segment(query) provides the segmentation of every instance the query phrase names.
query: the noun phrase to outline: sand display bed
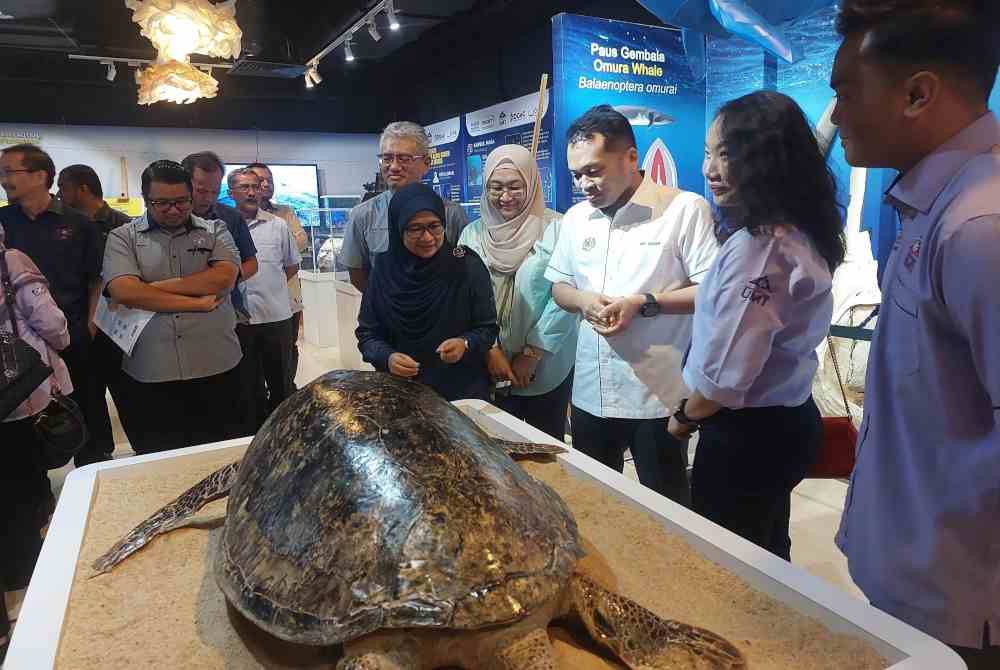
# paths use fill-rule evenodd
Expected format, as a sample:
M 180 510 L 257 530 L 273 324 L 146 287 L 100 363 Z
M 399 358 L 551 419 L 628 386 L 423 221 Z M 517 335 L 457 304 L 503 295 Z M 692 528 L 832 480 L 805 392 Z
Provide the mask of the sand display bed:
M 138 522 L 217 468 L 233 460 L 232 452 L 225 451 L 150 469 L 99 477 L 75 576 L 55 666 L 61 670 L 117 668 L 282 669 L 331 668 L 338 658 L 338 648 L 314 649 L 291 645 L 269 637 L 230 611 L 209 570 L 209 555 L 223 523 L 225 499 L 208 505 L 189 526 L 159 538 L 108 574 L 89 580 L 91 562 Z M 682 539 L 669 533 L 654 519 L 606 493 L 599 485 L 570 476 L 558 463 L 525 463 L 524 468 L 556 489 L 575 514 L 581 533 L 594 551 L 587 559 L 602 580 L 660 615 L 707 628 L 729 639 L 745 653 L 753 670 L 884 669 L 888 664 L 863 641 L 831 632 L 820 623 L 751 588 L 744 581 L 694 552 Z M 599 670 L 624 667 L 589 650 L 584 639 L 554 627 L 550 631 L 563 669 Z

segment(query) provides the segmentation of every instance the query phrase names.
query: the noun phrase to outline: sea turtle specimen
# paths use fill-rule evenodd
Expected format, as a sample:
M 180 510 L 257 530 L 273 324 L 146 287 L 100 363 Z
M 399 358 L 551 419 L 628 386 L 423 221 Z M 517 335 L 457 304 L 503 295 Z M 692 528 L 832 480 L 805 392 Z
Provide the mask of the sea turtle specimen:
M 607 591 L 575 568 L 583 553 L 574 517 L 556 492 L 517 465 L 509 454 L 555 453 L 553 446 L 506 442 L 489 436 L 471 420 L 427 387 L 380 373 L 334 371 L 306 386 L 282 404 L 257 434 L 242 461 L 218 470 L 139 526 L 93 565 L 104 573 L 157 534 L 178 526 L 208 502 L 229 495 L 226 522 L 214 557 L 214 575 L 227 600 L 246 618 L 280 639 L 308 645 L 345 645 L 337 670 L 422 670 L 450 666 L 479 670 L 552 670 L 556 665 L 545 627 L 555 618 L 576 618 L 593 638 L 633 669 L 745 669 L 745 661 L 734 645 L 706 630 L 662 619 L 623 596 Z

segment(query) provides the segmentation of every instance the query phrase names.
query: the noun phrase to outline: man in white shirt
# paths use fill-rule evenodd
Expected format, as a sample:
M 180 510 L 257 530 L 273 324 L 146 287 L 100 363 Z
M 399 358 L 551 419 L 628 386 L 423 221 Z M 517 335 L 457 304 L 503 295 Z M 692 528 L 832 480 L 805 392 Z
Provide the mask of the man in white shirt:
M 657 185 L 639 171 L 637 146 L 628 120 L 608 105 L 592 108 L 569 127 L 568 161 L 575 180 L 588 198 L 566 212 L 561 235 L 545 275 L 553 284 L 553 296 L 560 307 L 583 315 L 577 351 L 571 417 L 574 448 L 621 472 L 624 450 L 630 447 L 641 483 L 686 506 L 690 498 L 685 469 L 685 445 L 668 434 L 667 418 L 685 391 L 681 377 L 682 358 L 691 338 L 691 316 L 666 314 L 693 310 L 694 286 L 709 267 L 718 249 L 708 202 L 696 194 Z
M 237 324 L 237 332 L 244 349 L 242 372 L 248 423 L 246 427 L 255 433 L 274 409 L 291 394 L 290 373 L 294 341 L 292 313 L 287 281 L 298 273 L 300 256 L 296 243 L 284 219 L 259 208 L 260 178 L 251 168 L 244 168 L 230 173 L 228 183 L 239 212 L 247 224 L 257 250 L 258 272 L 240 285 L 244 303 L 250 316 L 249 324 Z

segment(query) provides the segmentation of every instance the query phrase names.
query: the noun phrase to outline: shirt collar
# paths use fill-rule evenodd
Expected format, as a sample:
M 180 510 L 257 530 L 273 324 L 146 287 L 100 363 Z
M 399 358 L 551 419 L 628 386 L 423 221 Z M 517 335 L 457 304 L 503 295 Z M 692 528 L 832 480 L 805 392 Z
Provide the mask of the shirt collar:
M 134 222 L 137 232 L 148 232 L 154 230 L 162 230 L 166 233 L 171 233 L 161 227 L 148 217 L 148 211 L 135 219 Z M 183 227 L 187 233 L 196 228 L 211 231 L 212 229 L 207 220 L 196 216 L 192 214 L 187 222 Z
M 262 208 L 258 209 L 258 210 L 257 216 L 252 220 L 246 221 L 248 227 L 253 227 L 261 223 L 272 221 L 278 217 Z
M 619 209 L 612 218 L 612 222 L 616 225 L 625 225 L 629 223 L 635 223 L 647 220 L 653 217 L 660 203 L 660 186 L 653 181 L 646 173 L 642 172 L 643 178 L 639 186 L 628 202 Z M 606 216 L 602 210 L 595 208 L 591 216 Z
M 925 214 L 929 213 L 940 194 L 967 162 L 975 156 L 989 152 L 1000 143 L 1000 123 L 994 113 L 988 112 L 920 161 L 915 167 L 897 178 L 886 194 L 886 201 L 904 213 L 909 209 Z
M 108 203 L 104 202 L 101 206 L 95 213 L 93 217 L 94 221 L 109 221 L 112 216 L 112 210 Z

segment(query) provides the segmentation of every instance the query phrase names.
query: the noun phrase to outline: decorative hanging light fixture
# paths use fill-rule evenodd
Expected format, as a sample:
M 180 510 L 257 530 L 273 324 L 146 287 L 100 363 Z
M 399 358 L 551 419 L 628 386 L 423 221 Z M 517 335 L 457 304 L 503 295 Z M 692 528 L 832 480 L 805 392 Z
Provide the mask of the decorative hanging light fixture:
M 125 4 L 133 13 L 133 21 L 140 26 L 142 35 L 148 38 L 158 51 L 156 61 L 149 67 L 136 71 L 136 80 L 139 85 L 138 103 L 147 105 L 160 101 L 188 104 L 200 98 L 210 98 L 217 95 L 218 83 L 209 73 L 203 72 L 190 65 L 190 54 L 195 53 L 222 58 L 238 58 L 241 49 L 242 33 L 235 19 L 235 0 L 214 4 L 206 0 L 125 0 Z

